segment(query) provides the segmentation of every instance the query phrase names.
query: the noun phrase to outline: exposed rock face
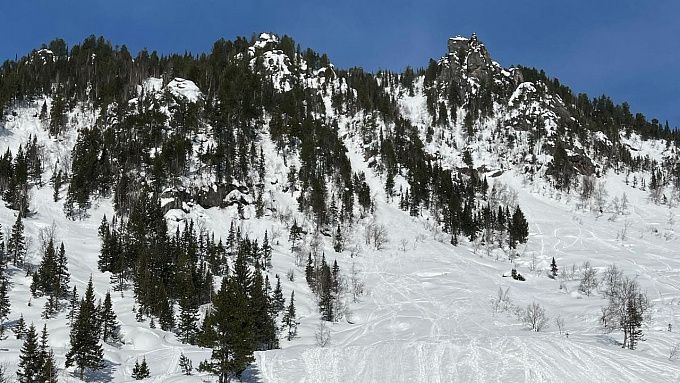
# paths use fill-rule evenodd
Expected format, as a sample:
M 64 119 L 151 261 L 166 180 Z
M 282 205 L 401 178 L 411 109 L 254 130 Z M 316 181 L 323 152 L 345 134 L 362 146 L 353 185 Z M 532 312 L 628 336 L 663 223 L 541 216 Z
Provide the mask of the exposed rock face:
M 476 34 L 472 34 L 470 38 L 461 37 L 461 36 L 450 38 L 448 41 L 448 48 L 449 56 L 453 58 L 450 62 L 452 71 L 463 72 L 468 76 L 478 78 L 487 77 L 494 72 L 493 63 L 485 46 L 477 38 Z
M 453 55 L 455 58 L 452 62 L 451 68 L 465 71 L 468 76 L 479 78 L 486 77 L 490 75 L 492 64 L 491 58 L 485 46 L 477 39 L 477 35 L 473 33 L 469 39 L 464 37 L 454 37 L 449 39 L 449 56 Z

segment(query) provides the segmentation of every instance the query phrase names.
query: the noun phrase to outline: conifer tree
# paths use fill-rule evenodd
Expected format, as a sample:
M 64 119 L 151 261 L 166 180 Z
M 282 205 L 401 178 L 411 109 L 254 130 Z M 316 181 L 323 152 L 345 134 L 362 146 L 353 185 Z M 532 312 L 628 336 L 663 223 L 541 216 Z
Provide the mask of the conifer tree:
M 101 328 L 102 340 L 106 342 L 117 338 L 119 329 L 119 325 L 117 321 L 117 318 L 112 306 L 112 302 L 110 292 L 107 291 L 101 310 L 99 314 L 101 324 Z
M 19 383 L 31 383 L 36 382 L 42 367 L 42 359 L 40 353 L 38 342 L 38 337 L 34 326 L 32 323 L 28 329 L 25 339 L 20 352 L 17 375 Z
M 63 180 L 63 177 L 61 169 L 60 169 L 54 173 L 52 182 L 53 186 L 53 200 L 54 202 L 58 202 L 60 198 L 60 196 L 59 195 Z
M 24 226 L 22 220 L 22 215 L 20 212 L 17 216 L 17 220 L 12 228 L 11 235 L 8 242 L 7 246 L 7 250 L 9 257 L 13 259 L 13 264 L 18 267 L 23 266 L 24 259 L 26 254 L 26 248 L 24 234 Z
M 57 370 L 54 354 L 52 349 L 50 349 L 44 359 L 42 365 L 37 381 L 43 383 L 58 383 L 58 368 Z
M 69 311 L 67 317 L 69 320 L 69 325 L 72 326 L 74 321 L 77 316 L 79 308 L 79 302 L 77 290 L 76 286 L 74 286 L 69 296 Z
M 81 380 L 83 379 L 85 370 L 97 370 L 102 367 L 103 351 L 99 339 L 99 328 L 97 311 L 95 305 L 92 279 L 90 278 L 84 297 L 81 301 L 78 314 L 76 319 L 72 325 L 70 337 L 70 348 L 66 355 L 66 368 L 74 365 L 78 367 Z
M 273 293 L 272 302 L 272 306 L 273 312 L 277 315 L 284 309 L 285 305 L 285 299 L 283 295 L 281 287 L 281 283 L 279 275 L 277 273 L 276 277 L 277 281 Z
M 551 263 L 550 267 L 551 267 L 550 274 L 553 279 L 554 279 L 557 277 L 558 273 L 558 269 L 555 258 L 553 256 Z
M 195 298 L 193 295 L 185 294 L 180 300 L 179 306 L 180 306 L 179 322 L 178 327 L 180 337 L 184 343 L 194 343 L 196 335 L 198 332 L 197 321 L 198 323 L 198 306 Z
M 165 295 L 164 298 L 161 302 L 161 309 L 159 317 L 159 324 L 162 330 L 169 331 L 175 327 L 175 321 L 173 305 L 171 301 Z
M 70 275 L 68 270 L 67 259 L 63 242 L 62 242 L 60 246 L 59 251 L 57 258 L 57 288 L 56 295 L 60 298 L 66 297 L 69 293 Z
M 291 249 L 293 250 L 297 249 L 297 245 L 298 241 L 300 241 L 302 237 L 302 228 L 298 225 L 296 220 L 294 220 L 293 224 L 290 229 L 289 236 L 289 240 L 291 243 Z
M 267 230 L 265 233 L 262 245 L 263 259 L 263 263 L 265 268 L 267 268 L 271 267 L 272 248 L 269 242 Z
M 11 311 L 11 307 L 8 292 L 9 281 L 0 279 L 0 326 L 4 326 L 4 322 L 8 316 Z M 0 335 L 2 332 L 0 330 Z
M 220 383 L 225 383 L 234 377 L 238 377 L 253 360 L 253 352 L 255 348 L 254 330 L 247 296 L 234 275 L 227 280 L 225 277 L 213 303 L 214 309 L 209 320 L 214 328 L 214 338 L 211 359 L 201 363 L 200 370 L 210 372 L 217 375 Z
M 58 373 L 54 356 L 53 351 L 48 345 L 48 340 L 49 338 L 46 324 L 44 324 L 40 339 L 39 352 L 39 360 L 40 368 L 37 379 L 37 382 L 46 383 L 58 383 L 57 375 Z
M 297 327 L 300 322 L 297 322 L 295 305 L 294 304 L 294 290 L 291 294 L 290 301 L 282 319 L 282 328 L 287 334 L 287 338 L 289 341 L 296 337 L 297 333 Z
M 58 136 L 65 127 L 67 117 L 66 114 L 66 109 L 67 105 L 65 100 L 60 89 L 56 92 L 51 104 L 50 113 L 50 117 L 49 132 L 51 136 Z
M 335 233 L 334 238 L 333 246 L 335 251 L 339 253 L 343 251 L 343 240 L 340 225 L 338 225 Z
M 311 251 L 308 256 L 308 259 L 307 264 L 305 268 L 305 274 L 306 280 L 308 284 L 313 291 L 316 289 L 316 279 L 314 265 L 311 254 Z
M 249 301 L 250 305 L 250 314 L 253 318 L 253 323 L 255 331 L 255 342 L 257 350 L 266 350 L 278 347 L 276 335 L 276 329 L 275 320 L 272 314 L 272 310 L 270 307 L 270 299 L 267 295 L 260 268 L 256 267 Z
M 510 247 L 514 249 L 518 243 L 526 243 L 528 236 L 528 224 L 521 209 L 517 206 L 513 214 L 509 227 L 509 241 Z
M 150 371 L 148 365 L 147 365 L 145 357 L 144 357 L 141 364 L 140 364 L 138 360 L 135 362 L 135 366 L 133 369 L 132 373 L 132 377 L 137 380 L 141 380 L 149 377 L 150 375 Z
M 330 268 L 323 258 L 320 270 L 320 274 L 319 309 L 322 315 L 321 316 L 322 320 L 327 321 L 334 321 L 335 317 L 333 302 L 334 301 L 332 273 Z
M 179 365 L 182 370 L 183 374 L 188 376 L 192 374 L 191 373 L 193 369 L 193 365 L 191 359 L 188 358 L 185 354 L 181 353 L 179 360 Z
M 58 287 L 58 269 L 56 255 L 52 239 L 50 239 L 45 249 L 42 260 L 37 271 L 34 275 L 33 282 L 31 288 L 35 297 L 39 292 L 39 295 L 54 295 Z
M 15 333 L 16 339 L 23 339 L 27 332 L 26 324 L 22 313 L 16 325 L 13 329 L 14 333 Z

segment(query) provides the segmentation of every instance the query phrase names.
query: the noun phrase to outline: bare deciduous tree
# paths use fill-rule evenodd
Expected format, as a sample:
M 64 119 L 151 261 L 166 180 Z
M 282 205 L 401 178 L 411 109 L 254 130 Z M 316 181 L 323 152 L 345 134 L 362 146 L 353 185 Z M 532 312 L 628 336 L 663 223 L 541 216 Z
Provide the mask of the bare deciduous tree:
M 365 234 L 366 244 L 371 245 L 377 250 L 382 250 L 389 241 L 388 237 L 387 228 L 382 224 L 370 223 L 372 224 L 367 225 Z
M 599 283 L 597 276 L 597 270 L 591 266 L 590 262 L 586 261 L 582 267 L 582 277 L 579 286 L 579 291 L 583 292 L 586 296 L 590 296 L 594 290 L 598 287 Z
M 557 315 L 554 319 L 556 327 L 557 327 L 560 334 L 563 334 L 564 332 L 565 326 L 565 322 L 561 315 Z
M 322 320 L 317 327 L 315 334 L 316 345 L 320 347 L 325 347 L 329 345 L 331 340 L 331 333 L 328 327 L 326 322 Z
M 646 294 L 641 291 L 639 285 L 636 280 L 624 276 L 613 288 L 613 292 L 609 296 L 609 301 L 608 305 L 602 308 L 602 314 L 601 321 L 604 328 L 609 331 L 618 330 L 623 331 L 624 337 L 622 347 L 631 349 L 635 348 L 638 341 L 642 339 L 642 333 L 641 328 L 643 321 L 648 320 L 648 316 L 651 309 L 651 303 Z
M 546 313 L 544 308 L 534 301 L 533 303 L 529 304 L 524 311 L 524 316 L 523 318 L 524 322 L 531 326 L 532 330 L 538 332 L 547 327 L 548 323 L 548 317 Z

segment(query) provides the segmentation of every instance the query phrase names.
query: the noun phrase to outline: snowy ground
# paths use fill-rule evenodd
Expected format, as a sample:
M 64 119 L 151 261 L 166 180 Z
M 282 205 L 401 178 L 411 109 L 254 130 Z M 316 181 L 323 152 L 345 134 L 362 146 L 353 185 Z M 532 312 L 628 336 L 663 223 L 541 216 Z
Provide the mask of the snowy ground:
M 626 186 L 622 176 L 608 175 L 609 199 L 626 192 L 630 200 L 629 213 L 611 221 L 609 212 L 601 216 L 576 208 L 576 198 L 557 198 L 540 184 L 522 184 L 519 176 L 507 171 L 500 180 L 519 191 L 519 201 L 530 223 L 530 241 L 516 262 L 528 281 L 518 282 L 506 277 L 513 265 L 505 258 L 463 242 L 458 248 L 448 244 L 448 237 L 434 233 L 425 218 L 414 219 L 377 195 L 377 222 L 387 225 L 390 241 L 386 248 L 377 252 L 364 244 L 360 221 L 353 241 L 362 246 L 357 257 L 351 257 L 349 250 L 337 255 L 325 238 L 326 257 L 330 260 L 336 259 L 346 274 L 354 263 L 367 287 L 359 302 L 349 302 L 351 314 L 340 322 L 330 325 L 332 337 L 329 347 L 315 346 L 314 333 L 319 322 L 316 302 L 305 282 L 303 267 L 296 265 L 287 239 L 287 228 L 273 217 L 235 221 L 251 237 L 262 237 L 267 229 L 274 244 L 273 269 L 269 280 L 280 274 L 286 299 L 294 289 L 300 325 L 299 337 L 291 342 L 282 341 L 281 349 L 256 353 L 256 363 L 246 375 L 251 382 L 516 382 L 664 382 L 680 380 L 679 362 L 667 360 L 670 348 L 680 341 L 680 334 L 665 331 L 669 323 L 680 330 L 680 258 L 675 256 L 678 243 L 677 224 L 668 219 L 679 211 L 648 203 L 645 192 Z M 568 282 L 565 290 L 544 274 L 553 256 L 562 269 L 588 261 L 599 269 L 616 262 L 629 276 L 635 276 L 654 302 L 653 321 L 644 328 L 646 339 L 635 352 L 621 349 L 619 333 L 603 334 L 597 319 L 605 301 L 597 294 L 586 298 L 576 291 L 577 281 Z M 181 352 L 192 358 L 194 366 L 208 357 L 211 351 L 181 344 L 173 334 L 149 327 L 149 322 L 139 323 L 134 320 L 132 291 L 123 294 L 114 294 L 114 308 L 122 325 L 123 345 L 105 345 L 106 369 L 91 378 L 109 382 L 132 381 L 130 375 L 136 359 L 145 356 L 151 368 L 151 381 L 198 381 L 209 379 L 206 375 L 182 376 L 177 362 Z M 65 242 L 73 282 L 81 293 L 91 275 L 97 295 L 102 298 L 108 289 L 109 275 L 98 272 L 96 264 L 100 246 L 96 231 L 103 215 L 112 216 L 110 201 L 99 201 L 91 211 L 91 217 L 82 221 L 69 221 L 63 215 L 61 203 L 53 203 L 51 186 L 35 189 L 31 207 L 38 212 L 25 220 L 26 233 L 30 240 L 28 262 L 39 263 L 37 235 L 40 228 L 56 223 L 58 239 Z M 549 315 L 563 317 L 570 336 L 560 335 L 554 324 L 540 333 L 530 331 L 511 314 L 493 311 L 491 302 L 500 287 L 508 288 L 514 304 L 523 306 L 535 301 L 546 307 Z M 49 158 L 64 157 L 64 148 L 74 145 L 73 135 L 56 142 L 48 138 L 33 116 L 38 108 L 20 114 L 17 124 L 9 124 L 0 136 L 0 153 L 9 147 L 14 151 L 32 133 L 39 133 Z M 15 269 L 12 279 L 10 326 L 22 312 L 27 322 L 42 328 L 41 313 L 45 298 L 31 299 L 28 289 L 31 280 Z M 186 211 L 174 210 L 168 214 L 171 224 L 190 217 L 224 238 L 231 222 L 237 215 L 235 209 L 205 209 L 194 207 Z M 70 329 L 64 314 L 47 321 L 51 344 L 62 368 Z M 10 375 L 14 373 L 21 343 L 11 334 L 0 342 L 0 363 L 7 363 Z M 286 171 L 270 144 L 264 141 L 269 176 L 284 182 Z M 354 170 L 365 170 L 374 191 L 384 183 L 367 168 L 357 147 L 348 142 Z M 291 195 L 274 192 L 269 201 L 280 209 L 295 211 Z M 4 207 L 0 207 L 0 221 L 5 232 L 15 221 L 14 212 Z M 79 381 L 67 371 L 62 370 L 61 381 Z M 617 239 L 617 234 L 628 225 L 627 240 Z M 295 281 L 284 278 L 289 269 L 294 271 Z M 530 271 L 531 259 L 542 271 Z

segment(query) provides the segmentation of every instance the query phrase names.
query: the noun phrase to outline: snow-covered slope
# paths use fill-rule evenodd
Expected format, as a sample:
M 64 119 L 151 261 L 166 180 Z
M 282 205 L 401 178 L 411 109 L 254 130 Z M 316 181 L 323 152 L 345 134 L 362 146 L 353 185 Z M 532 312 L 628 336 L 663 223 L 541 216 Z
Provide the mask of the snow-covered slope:
M 384 176 L 375 171 L 358 131 L 366 116 L 361 110 L 353 115 L 338 113 L 331 107 L 331 94 L 320 86 L 327 83 L 342 92 L 352 92 L 343 81 L 319 75 L 332 67 L 299 75 L 309 89 L 318 89 L 326 108 L 325 118 L 335 118 L 354 172 L 364 171 L 374 196 L 376 213 L 358 219 L 346 234 L 349 245 L 341 254 L 334 251 L 330 237 L 307 235 L 305 247 L 318 240 L 328 260 L 337 260 L 348 284 L 364 284 L 364 293 L 353 299 L 348 292 L 343 320 L 329 324 L 330 344 L 320 348 L 315 337 L 320 321 L 316 298 L 304 279 L 304 267 L 290 250 L 287 225 L 293 216 L 303 225 L 311 224 L 297 210 L 296 199 L 283 189 L 290 167 L 299 165 L 295 155 L 282 159 L 263 124 L 260 144 L 266 159 L 266 203 L 273 209 L 258 220 L 249 205 L 241 220 L 236 206 L 204 208 L 197 204 L 180 204 L 166 213 L 171 233 L 190 219 L 224 239 L 232 222 L 251 238 L 261 238 L 267 231 L 273 244 L 273 265 L 268 278 L 281 277 L 285 298 L 294 290 L 300 329 L 296 340 L 282 340 L 279 350 L 256 352 L 256 361 L 243 377 L 248 382 L 622 382 L 664 382 L 680 380 L 680 366 L 668 357 L 671 349 L 680 342 L 680 335 L 667 329 L 680 321 L 680 258 L 674 256 L 678 245 L 677 207 L 650 203 L 647 192 L 628 185 L 623 174 L 609 172 L 597 180 L 608 193 L 603 210 L 584 209 L 575 193 L 558 192 L 541 177 L 528 178 L 524 166 L 535 161 L 546 165 L 553 158 L 537 143 L 532 147 L 525 131 L 513 127 L 510 120 L 531 116 L 541 120 L 548 140 L 556 134 L 555 106 L 562 102 L 555 98 L 535 99 L 536 85 L 522 81 L 505 105 L 495 104 L 496 117 L 482 120 L 473 138 L 464 133 L 462 109 L 456 123 L 434 127 L 431 141 L 426 137 L 433 120 L 427 109 L 422 75 L 416 79 L 413 95 L 400 88 L 393 94 L 402 116 L 414 124 L 429 153 L 437 156 L 445 168 L 463 167 L 462 150 L 471 150 L 474 164 L 494 184 L 514 190 L 530 224 L 530 241 L 519 249 L 519 257 L 511 261 L 504 251 L 463 240 L 455 248 L 427 211 L 415 219 L 384 195 Z M 66 220 L 60 202 L 54 203 L 47 179 L 54 165 L 67 169 L 78 130 L 93 123 L 99 111 L 80 105 L 70 116 L 70 130 L 59 139 L 50 138 L 38 116 L 42 100 L 17 108 L 0 131 L 0 154 L 8 148 L 14 152 L 32 136 L 37 136 L 46 156 L 45 186 L 32 188 L 31 208 L 37 213 L 25 219 L 29 263 L 39 263 L 38 232 L 54 223 L 58 240 L 65 242 L 72 282 L 81 293 L 91 276 L 99 299 L 110 289 L 109 275 L 96 269 L 100 245 L 96 230 L 104 215 L 113 216 L 111 199 L 97 199 L 85 220 Z M 105 346 L 106 367 L 90 379 L 111 382 L 129 382 L 135 361 L 145 356 L 151 370 L 151 380 L 161 382 L 210 381 L 208 374 L 182 375 L 178 363 L 182 352 L 197 365 L 210 356 L 210 350 L 181 343 L 176 335 L 135 321 L 133 291 L 112 294 L 114 308 L 122 327 L 122 344 Z M 581 264 L 588 261 L 599 271 L 613 263 L 639 282 L 655 305 L 643 329 L 646 340 L 634 351 L 621 349 L 621 333 L 603 333 L 599 320 L 605 301 L 597 292 L 589 297 L 578 291 Z M 13 309 L 7 325 L 12 326 L 21 315 L 39 328 L 46 322 L 60 369 L 69 344 L 69 325 L 64 312 L 46 321 L 40 315 L 46 298 L 31 299 L 30 278 L 17 268 L 10 268 L 13 285 L 10 295 Z M 291 78 L 290 58 L 275 48 L 277 36 L 262 34 L 249 51 L 255 70 L 257 54 L 279 90 L 289 90 Z M 205 100 L 200 90 L 192 81 L 176 78 L 164 86 L 161 79 L 148 78 L 141 86 L 146 94 L 167 95 L 193 103 Z M 541 304 L 551 319 L 545 329 L 535 333 L 518 319 L 513 311 L 534 302 Z M 670 156 L 675 147 L 633 136 L 621 138 L 634 151 L 660 161 Z M 0 363 L 6 363 L 9 375 L 14 374 L 22 342 L 9 333 L 0 342 Z M 386 226 L 389 242 L 379 250 L 365 243 L 364 229 L 373 223 Z M 195 162 L 183 186 L 209 188 L 215 180 L 203 178 Z M 561 270 L 575 271 L 563 281 L 548 278 L 547 271 L 553 256 Z M 5 233 L 16 220 L 16 212 L 0 205 L 0 221 Z M 210 126 L 201 126 L 193 150 L 211 143 Z M 478 52 L 481 60 L 510 81 L 511 74 Z M 627 194 L 628 208 L 618 214 L 611 202 Z M 504 310 L 493 304 L 501 289 L 510 295 Z M 527 278 L 523 283 L 508 277 L 514 265 Z M 69 371 L 61 369 L 60 381 L 80 381 Z M 378 119 L 375 129 L 389 130 L 392 125 Z M 564 331 L 558 328 L 555 318 L 564 319 Z M 397 185 L 405 184 L 403 177 L 397 177 Z

